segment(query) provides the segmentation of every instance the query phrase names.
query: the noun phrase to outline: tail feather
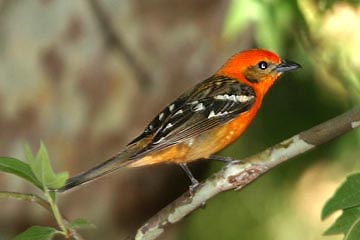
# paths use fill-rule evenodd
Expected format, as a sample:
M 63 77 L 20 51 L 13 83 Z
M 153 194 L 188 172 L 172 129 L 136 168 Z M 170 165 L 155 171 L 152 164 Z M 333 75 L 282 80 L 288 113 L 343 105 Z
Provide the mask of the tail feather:
M 73 188 L 89 182 L 98 178 L 104 176 L 113 172 L 119 169 L 120 168 L 124 167 L 131 163 L 133 161 L 128 161 L 129 159 L 129 155 L 127 151 L 124 151 L 91 169 L 88 170 L 68 179 L 67 183 L 61 188 L 53 190 L 59 192 L 64 192 L 69 190 Z

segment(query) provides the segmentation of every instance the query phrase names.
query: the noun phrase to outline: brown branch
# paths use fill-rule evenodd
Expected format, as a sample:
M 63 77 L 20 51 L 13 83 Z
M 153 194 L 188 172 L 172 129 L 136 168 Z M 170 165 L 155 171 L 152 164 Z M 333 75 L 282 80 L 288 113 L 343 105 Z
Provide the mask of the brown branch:
M 159 236 L 171 225 L 175 224 L 195 210 L 203 205 L 206 201 L 222 192 L 233 189 L 238 190 L 243 188 L 263 174 L 280 164 L 316 147 L 345 133 L 360 126 L 360 108 L 357 108 L 300 133 L 255 155 L 226 166 L 218 172 L 213 175 L 200 185 L 194 192 L 192 196 L 188 193 L 184 194 L 176 200 L 167 206 L 151 218 L 142 226 L 138 230 L 133 239 L 140 240 L 146 240 L 155 239 Z
M 102 32 L 105 39 L 105 46 L 116 49 L 124 56 L 128 63 L 131 67 L 136 78 L 139 82 L 142 87 L 146 88 L 151 85 L 151 81 L 147 72 L 136 58 L 126 46 L 126 45 L 122 39 L 118 34 L 114 28 L 111 20 L 98 0 L 88 0 L 91 8 L 98 23 L 99 23 L 99 27 Z

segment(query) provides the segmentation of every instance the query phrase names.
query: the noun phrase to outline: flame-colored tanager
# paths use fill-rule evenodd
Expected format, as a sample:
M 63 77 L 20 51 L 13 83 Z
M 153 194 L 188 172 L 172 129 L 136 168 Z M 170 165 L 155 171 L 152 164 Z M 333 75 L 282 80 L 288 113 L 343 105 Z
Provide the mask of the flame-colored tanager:
M 268 90 L 283 73 L 300 68 L 299 64 L 283 60 L 276 54 L 267 50 L 253 49 L 240 52 L 231 57 L 215 74 L 186 92 L 164 108 L 150 123 L 145 129 L 143 133 L 130 142 L 125 149 L 113 157 L 97 166 L 74 177 L 70 178 L 64 187 L 59 191 L 64 191 L 102 176 L 122 167 L 138 167 L 161 163 L 175 163 L 180 165 L 185 171 L 192 181 L 192 188 L 199 184 L 188 169 L 187 163 L 200 159 L 210 159 L 225 160 L 225 158 L 213 157 L 213 154 L 221 150 L 236 140 L 245 131 L 256 115 Z

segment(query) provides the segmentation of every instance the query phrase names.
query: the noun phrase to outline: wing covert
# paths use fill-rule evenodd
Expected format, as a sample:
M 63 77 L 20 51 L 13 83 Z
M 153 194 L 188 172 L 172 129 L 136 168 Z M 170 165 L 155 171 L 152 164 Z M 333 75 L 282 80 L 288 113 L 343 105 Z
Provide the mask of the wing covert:
M 152 121 L 147 128 L 148 130 L 147 136 L 152 135 L 152 140 L 148 145 L 134 156 L 136 158 L 147 154 L 154 151 L 158 151 L 173 145 L 187 140 L 200 134 L 230 121 L 251 108 L 255 101 L 256 97 L 254 90 L 248 85 L 241 83 L 237 80 L 221 76 L 215 76 L 197 85 L 193 91 L 180 97 L 181 102 L 177 101 L 170 105 Z M 174 106 L 171 112 L 167 111 L 172 104 Z M 162 115 L 162 122 L 155 119 L 160 119 Z M 150 126 L 152 126 L 152 132 L 150 132 Z M 146 131 L 136 139 L 145 134 Z

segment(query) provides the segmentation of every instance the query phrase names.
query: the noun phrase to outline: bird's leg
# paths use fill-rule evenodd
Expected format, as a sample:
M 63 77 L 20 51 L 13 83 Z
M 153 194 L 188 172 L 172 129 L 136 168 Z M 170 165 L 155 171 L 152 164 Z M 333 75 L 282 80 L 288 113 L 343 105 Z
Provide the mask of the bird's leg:
M 207 158 L 207 159 L 212 160 L 220 161 L 228 164 L 229 165 L 242 162 L 241 160 L 235 160 L 230 157 L 223 156 L 213 155 L 212 155 Z
M 190 179 L 192 183 L 189 188 L 190 194 L 193 195 L 193 191 L 199 186 L 199 182 L 193 175 L 188 167 L 186 163 L 181 163 L 179 164 L 181 167 L 185 172 Z

